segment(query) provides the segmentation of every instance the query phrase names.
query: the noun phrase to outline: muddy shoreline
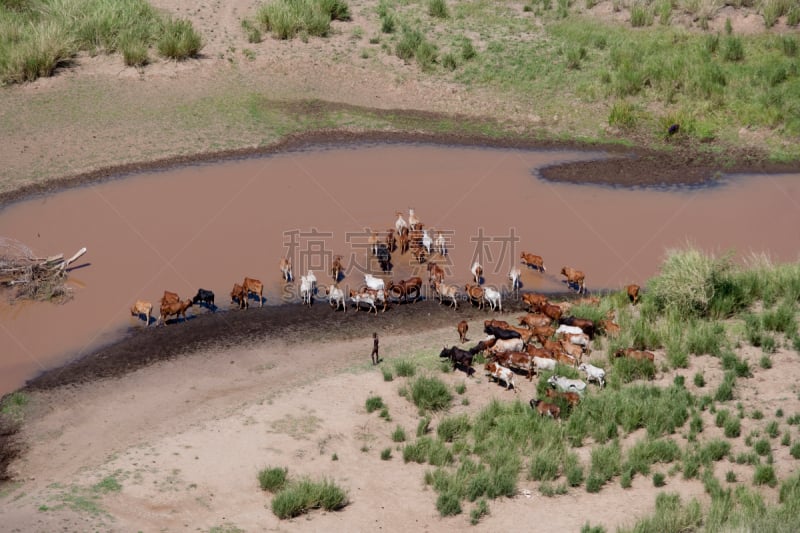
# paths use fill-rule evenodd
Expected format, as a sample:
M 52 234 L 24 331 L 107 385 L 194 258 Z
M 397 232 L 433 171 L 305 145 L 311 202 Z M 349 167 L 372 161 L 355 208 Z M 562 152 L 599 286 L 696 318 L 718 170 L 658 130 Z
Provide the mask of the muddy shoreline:
M 609 159 L 587 162 L 573 162 L 541 168 L 539 174 L 543 179 L 558 182 L 596 184 L 620 187 L 653 187 L 683 185 L 701 185 L 714 182 L 721 174 L 767 174 L 800 172 L 800 164 L 774 163 L 767 161 L 762 154 L 747 150 L 727 151 L 724 159 L 695 151 L 684 141 L 676 140 L 671 152 L 666 152 L 645 148 L 607 144 L 514 137 L 502 138 L 468 135 L 409 132 L 320 130 L 289 136 L 276 143 L 267 146 L 188 155 L 114 166 L 25 186 L 0 194 L 0 207 L 28 198 L 139 173 L 163 170 L 189 165 L 220 162 L 288 152 L 340 147 L 344 145 L 375 144 L 424 144 L 445 146 L 520 149 L 601 151 L 609 153 Z

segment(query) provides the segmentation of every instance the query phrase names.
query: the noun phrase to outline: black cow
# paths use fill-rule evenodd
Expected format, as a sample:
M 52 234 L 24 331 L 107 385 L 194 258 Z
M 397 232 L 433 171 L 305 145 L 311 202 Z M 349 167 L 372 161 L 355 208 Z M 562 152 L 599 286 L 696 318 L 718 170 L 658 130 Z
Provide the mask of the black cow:
M 194 304 L 204 303 L 207 307 L 213 311 L 217 308 L 214 303 L 214 294 L 212 291 L 200 288 L 195 296 L 193 297 L 192 302 Z
M 440 357 L 448 357 L 453 364 L 454 371 L 457 365 L 460 365 L 465 368 L 468 375 L 475 371 L 472 366 L 474 355 L 471 350 L 466 351 L 454 346 L 450 348 L 444 347 L 440 353 Z
M 521 338 L 521 334 L 515 331 L 503 329 L 495 326 L 485 326 L 484 331 L 486 334 L 491 335 L 498 339 L 505 340 L 516 338 Z
M 390 252 L 388 248 L 385 244 L 379 244 L 377 251 L 377 257 L 383 272 L 387 272 L 391 271 L 392 267 L 391 262 L 391 256 Z

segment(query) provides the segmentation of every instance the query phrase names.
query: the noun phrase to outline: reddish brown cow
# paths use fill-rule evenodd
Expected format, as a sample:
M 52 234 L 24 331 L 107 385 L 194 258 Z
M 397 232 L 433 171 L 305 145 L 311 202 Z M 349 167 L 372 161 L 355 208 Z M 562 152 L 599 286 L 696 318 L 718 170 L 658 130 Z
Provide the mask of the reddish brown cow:
M 534 336 L 542 343 L 547 339 L 551 338 L 555 333 L 555 329 L 551 326 L 547 326 L 543 327 L 535 327 L 531 330 Z
M 552 320 L 557 321 L 561 318 L 563 312 L 560 306 L 548 303 L 544 305 L 541 309 L 544 314 Z
M 580 401 L 580 397 L 578 393 L 572 392 L 563 392 L 557 391 L 551 388 L 546 389 L 546 394 L 548 398 L 556 399 L 561 398 L 565 400 L 572 408 L 578 405 Z
M 411 252 L 412 256 L 417 262 L 421 264 L 426 262 L 428 254 L 427 250 L 422 246 L 415 243 L 411 248 Z
M 458 334 L 459 332 L 460 342 L 463 343 L 467 341 L 466 335 L 468 330 L 468 324 L 464 319 L 458 323 L 457 328 Z
M 556 419 L 560 418 L 560 409 L 557 405 L 539 400 L 540 399 L 531 399 L 530 402 L 531 407 L 537 411 L 541 416 L 548 416 Z
M 581 305 L 592 306 L 599 305 L 600 301 L 599 297 L 585 297 L 577 299 L 573 303 L 576 305 Z
M 179 294 L 169 291 L 165 290 L 163 295 L 160 301 L 161 304 L 171 304 L 180 302 Z
M 331 274 L 333 279 L 336 284 L 341 280 L 341 275 L 344 269 L 342 263 L 343 256 L 337 254 L 333 259 L 331 270 Z
M 543 349 L 547 350 L 553 353 L 555 359 L 555 355 L 561 351 L 561 347 L 560 342 L 552 340 L 548 338 L 543 339 L 539 338 L 541 344 Z
M 479 309 L 483 309 L 485 304 L 484 297 L 484 291 L 479 285 L 465 284 L 465 291 L 468 297 L 472 303 L 478 303 Z
M 627 294 L 629 298 L 633 305 L 637 304 L 639 297 L 640 288 L 637 284 L 632 284 L 627 286 L 626 291 L 627 289 Z
M 397 284 L 390 280 L 388 287 L 388 292 L 400 298 L 403 298 L 407 303 L 410 292 L 415 294 L 415 300 L 421 298 L 421 291 L 423 280 L 419 277 L 413 277 L 406 280 L 400 280 Z
M 241 309 L 249 307 L 246 293 L 241 285 L 236 282 L 231 292 L 231 303 L 238 301 L 239 308 Z
M 526 352 L 512 351 L 493 354 L 492 359 L 506 367 L 520 370 L 527 373 L 527 379 L 531 382 L 534 370 L 533 357 Z
M 543 314 L 535 313 L 529 313 L 524 316 L 518 317 L 519 325 L 523 325 L 529 328 L 544 327 L 551 325 L 551 319 L 547 316 Z
M 542 348 L 538 348 L 532 345 L 525 346 L 526 353 L 533 357 L 537 357 L 549 359 L 556 359 L 555 355 L 552 351 Z
M 583 347 L 564 340 L 559 341 L 561 345 L 561 349 L 564 353 L 572 358 L 576 362 L 568 362 L 573 366 L 577 366 L 581 361 L 583 353 Z
M 387 234 L 385 239 L 385 243 L 390 252 L 395 252 L 397 245 L 396 237 L 395 239 L 394 229 L 388 229 Z
M 613 322 L 612 320 L 605 319 L 598 322 L 602 330 L 605 332 L 606 336 L 614 338 L 618 336 L 621 330 L 619 325 Z
M 264 300 L 263 295 L 263 285 L 261 281 L 253 278 L 245 277 L 242 286 L 244 290 L 245 294 L 245 300 L 248 299 L 250 294 L 254 294 L 258 296 L 260 307 L 263 307 Z
M 192 299 L 188 299 L 184 302 L 180 302 L 168 304 L 162 304 L 160 308 L 160 316 L 157 323 L 163 324 L 165 325 L 169 316 L 175 315 L 177 321 L 182 315 L 185 321 L 186 317 L 186 310 L 192 306 Z
M 585 285 L 585 274 L 581 271 L 566 266 L 562 268 L 560 273 L 566 277 L 567 284 L 570 286 L 574 285 L 577 286 L 577 290 L 578 294 L 586 292 Z
M 438 265 L 434 262 L 429 262 L 427 268 L 429 275 L 429 282 L 433 283 L 437 281 L 441 283 L 444 282 L 444 278 L 445 274 L 444 270 Z
M 485 328 L 494 327 L 504 329 L 511 329 L 512 327 L 508 322 L 500 320 L 490 319 L 492 320 L 485 320 L 484 323 Z
M 536 312 L 540 311 L 541 307 L 549 302 L 546 296 L 539 294 L 530 293 L 526 293 L 522 295 L 523 303 L 527 306 L 529 311 Z
M 410 244 L 409 231 L 407 227 L 403 227 L 400 232 L 397 239 L 398 241 L 398 245 L 401 254 L 405 253 L 409 251 Z
M 292 274 L 292 267 L 291 258 L 285 257 L 280 259 L 279 268 L 282 274 L 283 279 L 288 282 L 292 280 L 293 275 Z
M 526 264 L 526 266 L 533 268 L 542 272 L 546 272 L 542 257 L 534 254 L 522 251 L 521 256 L 522 262 Z
M 615 357 L 626 357 L 637 360 L 648 360 L 654 362 L 655 357 L 653 353 L 648 351 L 638 350 L 631 348 L 617 350 L 614 354 Z

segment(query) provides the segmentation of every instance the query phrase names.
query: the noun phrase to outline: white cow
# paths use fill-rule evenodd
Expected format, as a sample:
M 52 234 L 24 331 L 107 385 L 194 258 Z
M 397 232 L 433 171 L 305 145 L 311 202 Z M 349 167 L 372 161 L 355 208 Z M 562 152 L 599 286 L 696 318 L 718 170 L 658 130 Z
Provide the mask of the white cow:
M 429 255 L 431 254 L 431 250 L 433 243 L 433 241 L 429 234 L 427 229 L 423 229 L 422 242 L 423 247 L 424 247 Z
M 553 359 L 534 356 L 533 358 L 534 364 L 537 374 L 542 370 L 549 370 L 554 371 L 556 367 L 557 361 Z
M 498 310 L 502 313 L 502 308 L 501 293 L 498 291 L 490 287 L 484 287 L 484 298 L 489 304 L 492 310 Z
M 308 270 L 308 274 L 304 277 L 312 284 L 312 292 L 316 292 L 317 283 L 317 279 L 315 275 L 312 270 Z
M 475 283 L 480 284 L 483 271 L 482 267 L 479 262 L 475 261 L 470 270 L 473 276 Z
M 374 276 L 370 274 L 365 274 L 365 282 L 367 286 L 371 289 L 376 290 L 385 290 L 385 283 L 383 279 Z
M 447 254 L 446 242 L 445 238 L 441 232 L 436 235 L 435 242 L 435 248 L 438 253 L 443 256 Z
M 415 212 L 413 208 L 409 208 L 409 216 L 408 220 L 409 226 L 411 230 L 416 230 L 420 224 L 420 220 L 416 217 Z
M 604 383 L 605 373 L 604 369 L 595 366 L 587 363 L 583 363 L 577 368 L 581 371 L 585 372 L 587 375 L 587 381 L 596 381 L 601 388 L 604 387 Z
M 575 392 L 582 395 L 586 388 L 586 384 L 584 381 L 575 379 L 570 379 L 563 376 L 553 375 L 548 380 L 548 384 L 563 392 Z
M 434 283 L 434 289 L 438 297 L 440 305 L 445 297 L 450 301 L 452 306 L 457 310 L 458 300 L 458 287 L 454 285 L 447 285 L 437 280 Z
M 520 278 L 521 274 L 520 269 L 515 266 L 510 270 L 509 274 L 509 278 L 511 282 L 511 287 L 513 292 L 517 292 L 520 287 Z
M 490 348 L 489 352 L 495 353 L 517 351 L 522 351 L 524 347 L 524 343 L 522 339 L 518 338 L 506 339 L 508 340 L 500 339 L 496 340 L 494 345 Z
M 514 374 L 511 370 L 493 362 L 487 362 L 485 368 L 489 373 L 490 376 L 499 381 L 501 380 L 506 383 L 506 389 L 513 387 L 516 394 L 516 387 L 513 381 Z
M 408 229 L 409 225 L 403 217 L 401 212 L 397 212 L 397 219 L 395 223 L 395 230 L 398 236 L 401 234 L 403 229 Z
M 374 310 L 377 316 L 377 309 L 375 303 L 375 298 L 368 293 L 358 293 L 351 297 L 351 302 L 352 300 L 355 305 L 357 313 L 362 303 L 369 306 L 368 313 L 370 310 Z
M 346 305 L 344 291 L 336 285 L 332 285 L 327 289 L 327 293 L 329 297 L 329 302 L 332 307 L 335 306 L 335 310 L 339 310 L 340 305 L 346 313 Z
M 555 334 L 558 335 L 563 334 L 578 335 L 583 334 L 583 330 L 579 327 L 562 324 L 556 330 Z
M 302 299 L 304 304 L 311 305 L 312 296 L 313 290 L 313 282 L 306 276 L 301 276 L 300 293 Z

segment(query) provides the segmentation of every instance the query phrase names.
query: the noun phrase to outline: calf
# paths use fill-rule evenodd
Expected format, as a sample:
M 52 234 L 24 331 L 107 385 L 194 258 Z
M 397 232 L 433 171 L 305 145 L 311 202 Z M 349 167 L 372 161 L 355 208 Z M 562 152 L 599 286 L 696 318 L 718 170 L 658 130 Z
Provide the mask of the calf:
M 196 305 L 200 304 L 204 304 L 210 309 L 214 310 L 215 308 L 214 297 L 215 299 L 214 292 L 200 288 L 197 293 L 192 299 L 192 303 Z
M 541 272 L 546 272 L 542 257 L 531 253 L 528 253 L 523 251 L 520 256 L 522 261 L 525 265 L 529 267 L 537 270 Z
M 357 293 L 351 290 L 350 293 L 351 299 L 355 305 L 356 312 L 358 312 L 362 303 L 368 305 L 368 314 L 372 310 L 374 310 L 377 316 L 377 309 L 375 303 L 375 298 L 367 293 Z
M 392 270 L 391 254 L 387 246 L 383 244 L 379 244 L 376 253 L 382 272 L 386 273 Z
M 560 418 L 560 409 L 557 405 L 539 400 L 540 399 L 531 399 L 530 402 L 531 407 L 535 410 L 542 416 L 547 416 L 556 419 Z
M 560 343 L 562 351 L 573 359 L 571 363 L 572 366 L 576 366 L 580 362 L 584 352 L 583 347 L 561 339 Z
M 457 328 L 458 334 L 459 332 L 460 343 L 463 343 L 467 341 L 466 335 L 468 330 L 468 324 L 464 319 L 458 323 Z
M 443 234 L 440 232 L 437 233 L 434 241 L 434 245 L 436 250 L 441 256 L 445 256 L 447 253 L 446 240 Z
M 160 324 L 166 325 L 166 321 L 169 316 L 175 315 L 176 321 L 180 319 L 181 315 L 186 321 L 186 310 L 192 306 L 192 299 L 188 299 L 184 302 L 180 302 L 168 304 L 162 304 L 160 310 L 160 316 L 157 325 Z
M 585 274 L 581 271 L 566 266 L 561 269 L 561 275 L 566 276 L 566 281 L 568 286 L 572 287 L 573 285 L 577 287 L 577 293 L 586 293 L 585 282 Z
M 511 370 L 493 362 L 487 362 L 485 365 L 485 369 L 489 374 L 490 378 L 494 378 L 498 382 L 502 380 L 506 383 L 506 391 L 513 387 L 516 394 L 516 387 L 513 382 L 513 373 Z
M 564 399 L 570 407 L 574 408 L 579 404 L 580 400 L 580 395 L 574 392 L 561 392 L 554 389 L 548 388 L 546 391 L 546 397 L 553 399 Z
M 636 305 L 639 299 L 640 288 L 637 284 L 632 284 L 627 286 L 626 290 L 629 299 L 633 305 Z
M 654 362 L 655 357 L 653 353 L 648 351 L 638 350 L 631 348 L 617 350 L 614 354 L 615 357 L 626 357 L 637 360 L 648 360 Z
M 578 367 L 580 371 L 585 372 L 587 376 L 587 382 L 596 381 L 602 389 L 604 386 L 605 371 L 603 369 L 587 363 L 583 363 Z
M 535 369 L 533 358 L 525 352 L 519 351 L 508 351 L 494 354 L 493 359 L 496 362 L 507 367 L 516 369 L 527 373 L 527 379 L 531 381 Z
M 137 317 L 137 320 L 140 315 L 145 315 L 146 320 L 146 324 L 149 326 L 151 319 L 153 305 L 149 302 L 141 300 L 137 300 L 131 308 L 131 315 Z

